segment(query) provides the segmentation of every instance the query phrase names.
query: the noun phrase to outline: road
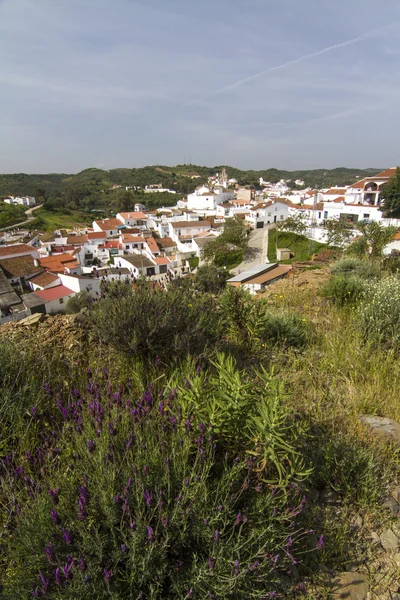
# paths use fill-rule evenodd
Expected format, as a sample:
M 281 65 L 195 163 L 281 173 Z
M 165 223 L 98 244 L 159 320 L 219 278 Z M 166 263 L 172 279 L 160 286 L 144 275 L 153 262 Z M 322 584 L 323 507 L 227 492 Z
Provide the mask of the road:
M 19 228 L 19 227 L 28 223 L 34 218 L 33 211 L 34 211 L 42 207 L 42 205 L 38 205 L 33 207 L 26 210 L 25 214 L 28 218 L 29 219 L 23 221 L 23 222 L 16 223 L 0 229 L 0 231 L 3 231 L 11 229 Z
M 268 226 L 261 229 L 254 229 L 250 234 L 248 250 L 245 253 L 244 260 L 235 268 L 230 271 L 233 273 L 238 274 L 248 269 L 257 265 L 268 263 L 268 230 L 272 226 Z

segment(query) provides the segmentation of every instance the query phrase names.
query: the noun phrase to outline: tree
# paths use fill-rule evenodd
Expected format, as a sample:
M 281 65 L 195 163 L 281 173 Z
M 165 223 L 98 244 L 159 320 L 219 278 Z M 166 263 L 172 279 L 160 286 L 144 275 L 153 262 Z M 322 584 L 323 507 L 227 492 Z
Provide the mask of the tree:
M 217 294 L 225 288 L 226 281 L 229 276 L 226 272 L 226 270 L 219 269 L 213 265 L 205 265 L 198 268 L 197 272 L 193 280 L 193 287 L 200 292 Z
M 248 245 L 248 238 L 246 228 L 244 222 L 240 219 L 235 217 L 226 220 L 221 234 L 216 239 L 211 241 L 204 246 L 202 252 L 202 258 L 209 263 L 213 263 L 217 266 L 230 266 L 235 263 L 240 263 L 244 251 Z
M 347 244 L 351 240 L 354 229 L 354 225 L 353 224 L 339 218 L 331 218 L 324 221 L 323 225 L 326 230 L 327 234 L 327 244 L 335 246 L 342 246 Z
M 308 227 L 305 215 L 301 214 L 296 214 L 288 217 L 283 221 L 276 224 L 276 228 L 279 230 L 292 232 L 300 235 L 304 235 Z
M 393 211 L 400 208 L 400 167 L 397 167 L 396 172 L 394 176 L 390 178 L 389 182 L 384 186 L 381 192 L 381 198 L 383 201 L 385 210 Z
M 358 223 L 358 228 L 361 234 L 361 237 L 351 244 L 348 251 L 359 256 L 364 255 L 368 255 L 372 257 L 377 257 L 382 256 L 383 250 L 387 244 L 391 241 L 397 228 L 393 226 L 386 227 L 377 221 L 367 222 L 369 221 L 362 221 Z

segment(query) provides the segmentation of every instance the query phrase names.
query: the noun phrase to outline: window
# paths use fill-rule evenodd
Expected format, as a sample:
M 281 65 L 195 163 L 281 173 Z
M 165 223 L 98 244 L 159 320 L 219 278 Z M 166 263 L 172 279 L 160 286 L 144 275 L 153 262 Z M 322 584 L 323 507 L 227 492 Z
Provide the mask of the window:
M 318 214 L 318 218 L 321 219 L 321 217 L 322 213 L 320 211 Z
M 328 211 L 324 211 L 324 219 L 327 219 L 328 217 Z
M 275 213 L 278 209 L 277 206 L 276 208 L 275 206 Z
M 271 212 L 268 212 L 268 216 L 271 216 Z
M 130 249 L 130 245 L 128 243 L 126 246 L 126 249 Z
M 62 298 L 60 298 L 59 301 L 60 304 L 63 304 L 64 303 L 64 299 Z
M 280 215 L 280 220 L 283 220 L 284 216 L 282 215 Z
M 367 219 L 371 216 L 370 215 L 369 213 L 365 213 L 364 215 L 363 213 L 363 219 Z

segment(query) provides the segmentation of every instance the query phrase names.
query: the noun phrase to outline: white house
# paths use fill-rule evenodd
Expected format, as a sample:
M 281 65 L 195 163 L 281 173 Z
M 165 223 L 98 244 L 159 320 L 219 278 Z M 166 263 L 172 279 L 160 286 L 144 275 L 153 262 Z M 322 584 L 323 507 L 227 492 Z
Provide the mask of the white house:
M 35 206 L 36 202 L 34 197 L 30 196 L 19 197 L 10 196 L 10 197 L 5 199 L 4 202 L 13 205 L 21 205 L 29 207 L 30 206 Z
M 76 293 L 84 291 L 88 292 L 91 296 L 95 296 L 96 294 L 100 292 L 100 280 L 94 277 L 82 275 L 66 274 L 60 274 L 59 277 L 61 281 L 62 285 Z
M 38 290 L 32 293 L 36 296 L 45 301 L 45 308 L 46 314 L 53 314 L 59 312 L 65 311 L 65 306 L 69 299 L 73 297 L 77 293 L 63 285 L 59 285 L 48 289 Z
M 383 186 L 396 174 L 396 167 L 393 167 L 379 173 L 375 176 L 371 177 L 367 177 L 362 180 L 350 185 L 346 190 L 345 198 L 345 202 L 351 204 L 355 203 L 362 204 L 380 205 L 380 197 Z
M 104 219 L 93 222 L 93 228 L 94 232 L 100 232 L 105 233 L 107 237 L 111 237 L 119 235 L 120 231 L 125 228 L 126 228 L 126 224 L 118 218 L 107 218 L 109 219 Z
M 6 245 L 0 247 L 0 259 L 13 258 L 21 256 L 26 256 L 30 255 L 34 258 L 38 258 L 39 254 L 36 248 L 33 247 L 26 244 L 16 244 L 12 245 Z
M 121 221 L 124 225 L 128 227 L 145 226 L 147 223 L 148 217 L 144 212 L 140 211 L 134 211 L 130 212 L 124 212 L 118 213 L 116 218 Z
M 193 193 L 188 195 L 187 204 L 187 210 L 211 211 L 215 211 L 217 206 L 234 198 L 234 193 L 232 190 L 228 190 L 223 186 L 217 186 L 213 189 L 206 186 L 201 186 Z
M 180 242 L 190 241 L 196 236 L 203 232 L 212 230 L 209 221 L 203 220 L 205 221 L 188 222 L 190 221 L 181 221 L 169 222 L 169 233 L 168 237 L 177 242 L 182 241 Z

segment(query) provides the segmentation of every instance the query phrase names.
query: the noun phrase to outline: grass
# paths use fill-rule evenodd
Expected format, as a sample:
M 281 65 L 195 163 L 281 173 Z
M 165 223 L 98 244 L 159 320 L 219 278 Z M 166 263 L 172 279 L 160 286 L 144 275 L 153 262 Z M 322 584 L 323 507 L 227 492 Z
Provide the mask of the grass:
M 286 261 L 280 261 L 284 264 L 296 261 L 306 261 L 311 259 L 313 254 L 327 248 L 327 245 L 309 239 L 304 236 L 289 232 L 278 232 L 278 248 L 289 248 L 294 255 L 294 257 Z M 272 262 L 276 261 L 276 243 L 277 229 L 271 229 L 268 233 L 268 257 L 271 263 Z
M 48 211 L 44 209 L 40 209 L 35 213 L 35 217 L 29 224 L 30 229 L 42 229 L 51 232 L 57 229 L 72 229 L 75 227 L 80 227 L 91 224 L 95 217 L 84 212 L 67 210 Z

